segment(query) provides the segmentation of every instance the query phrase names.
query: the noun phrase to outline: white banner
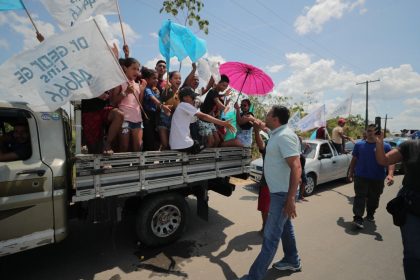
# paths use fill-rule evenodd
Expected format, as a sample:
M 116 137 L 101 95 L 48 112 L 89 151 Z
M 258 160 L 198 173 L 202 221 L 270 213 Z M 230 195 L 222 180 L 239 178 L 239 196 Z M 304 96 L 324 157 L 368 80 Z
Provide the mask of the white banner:
M 297 123 L 297 126 L 300 131 L 303 132 L 310 130 L 317 127 L 326 126 L 325 111 L 325 105 L 323 105 L 317 109 L 304 117 Z
M 114 14 L 118 14 L 117 5 L 117 0 L 41 0 L 41 1 L 52 16 L 57 20 L 59 27 L 63 30 L 71 26 L 73 26 L 78 22 L 80 22 L 89 19 L 90 16 L 101 14 L 105 15 Z
M 343 116 L 348 117 L 351 111 L 352 97 L 351 95 L 350 97 L 346 99 L 341 103 L 340 103 L 334 111 L 328 114 L 327 121 L 336 117 Z
M 215 84 L 216 83 L 220 80 L 219 67 L 219 63 L 216 61 L 211 61 L 207 58 L 200 58 L 197 62 L 197 72 L 200 78 L 207 83 L 212 75 L 215 80 Z
M 300 115 L 300 111 L 296 111 L 289 119 L 288 124 L 289 128 L 291 128 L 291 129 L 296 131 L 297 129 L 298 131 L 298 127 L 297 125 L 298 123 L 301 119 Z
M 15 56 L 0 66 L 0 100 L 26 102 L 35 111 L 53 111 L 65 104 L 70 100 L 86 99 L 95 97 L 110 89 L 128 81 L 120 66 L 99 30 L 95 21 L 91 20 L 80 24 L 76 27 L 69 29 L 64 33 L 50 37 L 33 49 Z

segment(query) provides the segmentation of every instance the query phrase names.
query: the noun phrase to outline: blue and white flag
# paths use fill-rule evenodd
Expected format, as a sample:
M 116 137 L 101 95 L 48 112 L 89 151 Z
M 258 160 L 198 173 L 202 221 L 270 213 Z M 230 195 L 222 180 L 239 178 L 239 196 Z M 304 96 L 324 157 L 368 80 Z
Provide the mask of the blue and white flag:
M 298 126 L 297 125 L 301 118 L 300 115 L 300 111 L 297 111 L 289 118 L 288 123 L 289 128 L 290 128 L 295 131 L 298 130 Z
M 191 61 L 195 62 L 204 55 L 207 51 L 206 43 L 205 40 L 199 38 L 193 34 L 193 32 L 186 27 L 172 22 L 168 20 L 164 22 L 159 32 L 159 46 L 160 52 L 166 59 L 167 68 L 169 69 L 170 58 L 176 56 L 180 62 L 186 58 L 186 57 L 190 57 Z
M 298 130 L 302 131 L 303 132 L 316 128 L 323 126 L 326 126 L 325 111 L 325 105 L 322 105 L 322 106 L 312 112 L 301 119 L 297 124 Z
M 95 20 L 90 20 L 68 30 L 64 33 L 52 36 L 34 48 L 19 54 L 13 57 L 0 66 L 0 100 L 11 102 L 15 101 L 27 103 L 35 111 L 53 111 L 72 100 L 89 99 L 100 95 L 108 90 L 126 82 L 127 79 L 119 64 L 99 30 Z
M 23 2 L 22 4 L 21 0 L 0 0 L 0 11 L 6 11 L 11 10 L 24 9 Z
M 351 111 L 352 97 L 351 95 L 350 97 L 346 99 L 336 107 L 336 109 L 330 113 L 327 114 L 327 120 L 333 119 L 333 118 L 341 116 L 344 117 L 348 117 Z
M 118 14 L 117 4 L 116 0 L 40 0 L 52 16 L 57 20 L 59 27 L 63 30 L 70 27 L 75 25 L 76 23 L 81 22 L 88 19 L 92 16 L 101 14 L 106 15 L 114 14 Z

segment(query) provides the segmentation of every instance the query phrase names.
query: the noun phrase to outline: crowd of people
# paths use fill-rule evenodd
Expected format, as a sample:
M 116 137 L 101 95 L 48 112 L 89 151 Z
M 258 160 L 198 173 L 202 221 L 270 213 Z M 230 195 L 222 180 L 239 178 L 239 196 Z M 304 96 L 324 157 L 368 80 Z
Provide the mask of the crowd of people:
M 128 82 L 114 88 L 95 98 L 82 100 L 81 104 L 83 133 L 82 142 L 89 153 L 102 153 L 109 156 L 115 152 L 127 152 L 175 150 L 186 150 L 192 153 L 198 152 L 205 147 L 250 147 L 252 143 L 252 132 L 255 119 L 251 111 L 251 102 L 247 99 L 241 99 L 241 105 L 235 104 L 233 109 L 229 107 L 230 98 L 229 77 L 222 75 L 217 83 L 212 77 L 206 86 L 198 94 L 199 79 L 196 73 L 196 65 L 193 63 L 191 72 L 183 82 L 180 71 L 167 72 L 167 79 L 163 78 L 167 70 L 165 60 L 159 60 L 154 69 L 142 67 L 139 61 L 127 56 L 127 58 L 119 58 L 120 64 L 127 78 Z M 226 120 L 225 116 L 228 110 L 235 110 L 236 114 L 235 120 L 239 126 L 232 125 L 232 120 Z M 228 133 L 236 135 L 228 139 L 224 136 Z

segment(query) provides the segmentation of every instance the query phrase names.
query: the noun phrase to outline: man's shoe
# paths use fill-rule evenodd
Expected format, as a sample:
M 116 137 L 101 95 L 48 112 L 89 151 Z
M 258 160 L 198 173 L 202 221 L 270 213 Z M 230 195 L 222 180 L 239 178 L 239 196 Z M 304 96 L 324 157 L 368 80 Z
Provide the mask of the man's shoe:
M 295 264 L 289 263 L 283 260 L 282 260 L 273 264 L 272 267 L 278 270 L 283 271 L 287 270 L 294 271 L 300 271 L 302 268 L 301 263 L 299 260 L 298 264 Z
M 363 219 L 360 217 L 354 217 L 353 222 L 354 225 L 359 229 L 363 229 L 364 227 L 363 223 Z
M 375 219 L 373 215 L 368 215 L 365 217 L 365 221 L 366 220 L 370 222 L 375 222 Z

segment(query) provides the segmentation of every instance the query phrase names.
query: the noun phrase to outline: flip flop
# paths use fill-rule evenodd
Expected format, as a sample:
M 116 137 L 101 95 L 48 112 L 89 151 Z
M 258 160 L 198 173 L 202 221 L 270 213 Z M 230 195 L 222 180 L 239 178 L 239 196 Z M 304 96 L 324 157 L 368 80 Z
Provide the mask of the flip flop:
M 112 156 L 114 152 L 113 151 L 112 149 L 104 149 L 103 154 L 105 156 Z

